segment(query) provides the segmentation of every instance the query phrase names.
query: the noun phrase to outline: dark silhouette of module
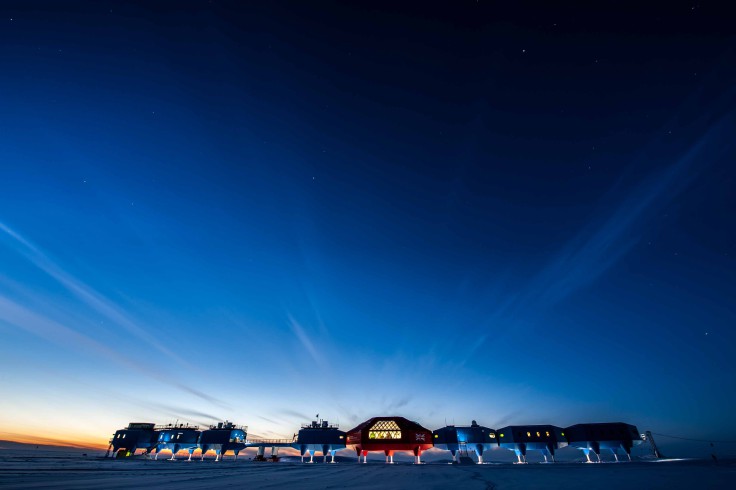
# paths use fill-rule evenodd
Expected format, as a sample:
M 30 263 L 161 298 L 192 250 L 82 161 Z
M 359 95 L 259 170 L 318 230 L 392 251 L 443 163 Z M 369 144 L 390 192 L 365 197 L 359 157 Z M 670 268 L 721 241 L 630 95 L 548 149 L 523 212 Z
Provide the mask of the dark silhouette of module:
M 203 459 L 208 450 L 213 450 L 216 452 L 216 459 L 223 458 L 226 452 L 232 450 L 236 459 L 240 451 L 246 447 L 247 427 L 241 426 L 237 426 L 231 422 L 230 421 L 220 422 L 215 426 L 211 426 L 208 430 L 203 431 L 200 437 L 199 444 L 201 451 L 201 456 Z
M 601 449 L 609 449 L 618 461 L 617 450 L 622 449 L 631 461 L 630 451 L 632 447 L 642 443 L 642 438 L 636 426 L 619 422 L 614 423 L 598 423 L 576 424 L 565 429 L 565 434 L 570 446 L 583 450 L 589 462 L 591 450 L 595 453 L 599 461 Z
M 112 448 L 114 457 L 127 456 L 133 456 L 138 449 L 145 449 L 145 453 L 150 453 L 156 446 L 158 438 L 158 433 L 155 429 L 155 424 L 149 423 L 131 422 L 126 429 L 117 430 L 110 441 Z
M 302 459 L 306 453 L 310 453 L 310 461 L 313 461 L 314 455 L 318 452 L 322 452 L 325 463 L 329 453 L 334 463 L 335 452 L 346 447 L 345 432 L 340 430 L 338 426 L 329 424 L 327 420 L 319 420 L 303 425 L 299 431 L 293 446 L 300 451 Z

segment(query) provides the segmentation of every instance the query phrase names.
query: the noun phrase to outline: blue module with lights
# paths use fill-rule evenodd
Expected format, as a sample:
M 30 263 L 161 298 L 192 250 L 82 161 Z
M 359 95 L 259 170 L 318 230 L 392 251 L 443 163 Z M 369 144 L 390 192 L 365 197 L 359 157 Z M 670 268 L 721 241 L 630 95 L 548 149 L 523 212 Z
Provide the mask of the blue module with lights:
M 519 463 L 526 463 L 526 456 L 527 450 L 537 450 L 541 451 L 546 461 L 548 456 L 554 461 L 556 449 L 568 446 L 568 444 L 565 434 L 564 429 L 551 425 L 520 425 L 516 426 L 508 426 L 497 430 L 497 438 L 500 447 L 511 449 L 516 453 Z
M 216 451 L 216 460 L 222 459 L 227 451 L 233 450 L 236 460 L 240 451 L 246 447 L 247 427 L 241 426 L 236 426 L 228 421 L 224 421 L 212 426 L 207 430 L 203 431 L 200 437 L 199 444 L 201 451 L 201 458 L 204 459 L 206 453 L 210 450 Z
M 469 452 L 475 452 L 478 458 L 479 463 L 483 463 L 483 453 L 486 451 L 498 446 L 496 439 L 496 432 L 492 429 L 478 425 L 474 419 L 470 426 L 457 426 L 451 425 L 433 431 L 433 439 L 434 447 L 450 451 L 453 457 L 453 462 L 457 462 L 458 451 L 461 455 Z
M 176 459 L 177 453 L 182 450 L 188 451 L 190 460 L 193 452 L 199 447 L 199 441 L 201 433 L 198 427 L 181 424 L 179 425 L 170 425 L 162 427 L 159 431 L 156 447 L 156 460 L 161 451 L 166 450 L 172 451 L 172 460 Z

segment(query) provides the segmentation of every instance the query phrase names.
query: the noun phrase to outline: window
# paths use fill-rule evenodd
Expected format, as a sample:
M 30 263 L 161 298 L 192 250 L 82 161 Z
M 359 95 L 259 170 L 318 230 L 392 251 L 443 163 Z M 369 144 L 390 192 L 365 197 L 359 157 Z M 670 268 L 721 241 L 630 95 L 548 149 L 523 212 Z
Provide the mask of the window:
M 537 437 L 541 437 L 541 436 L 540 432 L 536 432 Z
M 369 431 L 369 439 L 401 439 L 402 436 L 400 428 L 396 422 L 391 420 L 380 420 L 374 424 Z
M 492 439 L 496 437 L 497 436 L 493 433 L 490 433 L 489 435 Z
M 527 437 L 531 437 L 531 433 L 529 432 L 525 433 L 527 434 Z
M 546 433 L 547 438 L 548 437 L 550 437 L 550 433 L 548 430 Z

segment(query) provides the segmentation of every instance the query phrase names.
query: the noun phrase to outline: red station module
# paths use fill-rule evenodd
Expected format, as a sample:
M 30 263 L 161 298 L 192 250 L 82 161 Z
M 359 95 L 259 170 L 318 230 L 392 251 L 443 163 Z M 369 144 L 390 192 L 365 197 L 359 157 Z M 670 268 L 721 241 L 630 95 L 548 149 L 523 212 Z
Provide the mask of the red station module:
M 421 452 L 433 447 L 432 438 L 432 432 L 416 423 L 403 417 L 392 416 L 390 417 L 374 417 L 364 422 L 347 432 L 347 445 L 355 449 L 359 460 L 362 454 L 364 464 L 367 460 L 367 452 L 372 451 L 381 451 L 385 453 L 387 463 L 393 463 L 393 455 L 395 451 L 410 451 L 414 453 L 416 463 L 420 463 Z

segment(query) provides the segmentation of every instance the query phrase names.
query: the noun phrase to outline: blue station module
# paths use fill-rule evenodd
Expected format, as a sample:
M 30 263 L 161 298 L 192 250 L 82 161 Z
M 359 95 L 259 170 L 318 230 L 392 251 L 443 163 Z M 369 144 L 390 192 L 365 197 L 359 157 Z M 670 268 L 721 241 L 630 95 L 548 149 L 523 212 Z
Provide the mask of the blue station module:
M 113 457 L 127 457 L 134 456 L 137 449 L 144 449 L 146 454 L 150 453 L 156 446 L 158 439 L 158 433 L 155 428 L 155 424 L 150 423 L 130 422 L 127 428 L 116 431 L 109 443 Z
M 475 452 L 477 456 L 479 465 L 483 463 L 483 453 L 493 448 L 498 446 L 496 432 L 492 429 L 478 425 L 474 419 L 470 426 L 457 426 L 451 425 L 433 431 L 433 439 L 434 447 L 450 451 L 453 458 L 453 462 L 458 462 L 457 457 L 458 453 Z
M 299 451 L 303 462 L 305 453 L 310 453 L 310 462 L 312 462 L 316 452 L 322 452 L 323 458 L 323 462 L 327 462 L 327 454 L 329 453 L 331 457 L 331 462 L 334 463 L 335 451 L 346 448 L 345 432 L 340 430 L 337 425 L 330 425 L 328 421 L 324 420 L 312 421 L 311 424 L 303 424 L 297 435 L 293 447 Z
M 601 449 L 609 449 L 618 462 L 618 449 L 623 450 L 631 461 L 631 447 L 642 443 L 642 438 L 636 426 L 618 422 L 616 423 L 598 423 L 576 424 L 565 429 L 565 434 L 570 446 L 580 449 L 585 453 L 587 460 L 591 462 L 589 454 L 593 450 L 599 462 Z
M 189 458 L 191 461 L 192 454 L 199 446 L 199 441 L 201 433 L 198 427 L 180 424 L 181 425 L 168 425 L 161 428 L 158 435 L 158 441 L 156 447 L 156 460 L 161 451 L 166 450 L 172 451 L 172 455 L 171 459 L 175 460 L 178 452 L 182 450 L 187 450 L 189 454 Z
M 559 427 L 551 425 L 520 425 L 518 426 L 509 426 L 496 430 L 499 446 L 501 447 L 513 450 L 516 454 L 518 459 L 518 463 L 526 463 L 526 456 L 527 450 L 537 450 L 541 451 L 546 461 L 548 456 L 554 461 L 556 449 L 566 447 L 568 443 L 563 429 Z
M 216 451 L 216 461 L 222 459 L 227 451 L 232 450 L 236 460 L 240 451 L 246 447 L 247 427 L 242 426 L 238 427 L 231 422 L 225 421 L 209 427 L 209 429 L 202 432 L 199 441 L 199 445 L 201 449 L 201 459 L 204 459 L 206 453 L 210 450 Z

